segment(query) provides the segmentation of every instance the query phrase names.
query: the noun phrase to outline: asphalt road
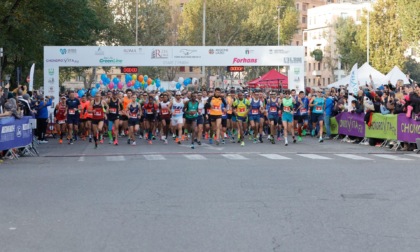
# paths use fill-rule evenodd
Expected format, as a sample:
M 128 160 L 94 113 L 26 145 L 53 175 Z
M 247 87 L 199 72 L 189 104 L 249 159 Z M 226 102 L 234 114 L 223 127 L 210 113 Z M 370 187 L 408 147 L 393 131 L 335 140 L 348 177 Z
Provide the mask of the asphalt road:
M 253 144 L 249 141 L 244 148 L 232 143 L 218 146 L 205 144 L 191 151 L 187 142 L 180 146 L 170 142 L 168 146 L 157 140 L 151 146 L 139 140 L 137 146 L 128 146 L 123 138 L 119 146 L 105 144 L 94 150 L 92 144 L 78 140 L 74 145 L 59 145 L 55 140 L 37 147 L 42 157 L 25 157 L 18 160 L 6 160 L 0 167 L 0 251 L 212 251 L 420 251 L 420 218 L 418 212 L 420 208 L 420 155 L 392 151 L 380 148 L 330 141 L 321 144 L 307 136 L 301 144 Z

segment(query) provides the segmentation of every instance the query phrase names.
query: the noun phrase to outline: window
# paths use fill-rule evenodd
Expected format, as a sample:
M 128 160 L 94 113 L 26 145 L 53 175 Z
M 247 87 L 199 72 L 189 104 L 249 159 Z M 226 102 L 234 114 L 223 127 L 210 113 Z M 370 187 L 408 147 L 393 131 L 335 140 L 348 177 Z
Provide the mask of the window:
M 303 11 L 306 11 L 307 9 L 307 4 L 303 4 L 302 7 Z
M 303 16 L 302 19 L 302 23 L 306 24 L 307 20 L 306 22 L 306 16 Z
M 305 56 L 308 56 L 308 50 L 306 46 L 305 49 Z
M 181 67 L 180 68 L 180 72 L 185 72 L 185 67 L 183 66 Z
M 331 84 L 330 79 L 329 77 L 328 80 L 328 85 Z
M 193 67 L 190 66 L 189 68 L 189 72 L 193 72 L 194 71 Z
M 296 4 L 296 9 L 299 10 L 299 3 Z
M 299 41 L 296 41 L 296 46 L 299 46 Z
M 311 82 L 311 79 L 309 77 L 308 79 L 308 84 L 312 83 Z
M 318 69 L 320 72 L 321 68 L 321 63 L 319 61 L 318 65 Z
M 311 71 L 311 63 L 308 63 L 308 71 Z
M 304 32 L 303 36 L 303 40 L 306 41 L 307 41 L 307 32 Z
M 325 86 L 325 78 L 323 78 L 323 86 Z

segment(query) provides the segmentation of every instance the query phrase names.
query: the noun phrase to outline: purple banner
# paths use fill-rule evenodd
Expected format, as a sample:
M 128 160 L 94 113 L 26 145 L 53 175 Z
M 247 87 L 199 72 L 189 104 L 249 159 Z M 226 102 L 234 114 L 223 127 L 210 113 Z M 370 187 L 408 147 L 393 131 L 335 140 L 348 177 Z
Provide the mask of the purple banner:
M 32 128 L 28 120 L 33 117 L 25 117 L 21 119 L 15 119 L 10 117 L 8 118 L 0 119 L 0 150 L 5 150 L 18 147 L 24 147 L 32 142 Z
M 359 137 L 365 137 L 365 129 L 364 114 L 360 114 L 344 112 L 343 113 L 339 113 L 336 117 L 338 124 L 338 133 L 344 135 Z
M 398 114 L 398 118 L 397 125 L 398 125 L 397 130 L 397 137 L 399 141 L 414 143 L 416 142 L 416 138 L 420 138 L 420 121 L 417 121 L 410 118 L 407 118 L 405 113 L 401 114 Z

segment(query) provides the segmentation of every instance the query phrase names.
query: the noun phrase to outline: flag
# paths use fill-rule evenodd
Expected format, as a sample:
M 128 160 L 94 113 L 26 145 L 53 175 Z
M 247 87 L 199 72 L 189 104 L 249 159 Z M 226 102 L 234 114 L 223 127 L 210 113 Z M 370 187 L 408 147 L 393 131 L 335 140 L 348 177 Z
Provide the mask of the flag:
M 357 95 L 359 90 L 358 79 L 357 70 L 358 64 L 356 63 L 352 68 L 350 74 L 349 92 L 349 93 L 353 93 L 353 95 Z
M 35 62 L 31 67 L 30 72 L 30 74 L 29 79 L 30 77 L 29 84 L 29 91 L 33 91 L 34 74 L 35 66 Z

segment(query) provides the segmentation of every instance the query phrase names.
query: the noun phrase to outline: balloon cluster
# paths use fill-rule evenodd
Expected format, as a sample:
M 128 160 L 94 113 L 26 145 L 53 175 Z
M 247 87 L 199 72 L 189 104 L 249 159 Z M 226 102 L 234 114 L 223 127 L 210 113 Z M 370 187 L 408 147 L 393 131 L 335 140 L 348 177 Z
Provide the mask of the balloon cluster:
M 125 83 L 128 88 L 134 87 L 132 88 L 136 89 L 145 88 L 149 86 L 154 85 L 158 90 L 161 86 L 161 82 L 159 78 L 157 78 L 154 80 L 146 75 L 139 75 L 135 74 L 131 75 L 127 74 L 125 76 Z M 108 87 L 108 89 L 115 89 L 113 88 L 123 89 L 124 85 L 124 84 L 119 78 L 115 77 L 111 80 L 112 79 L 108 78 L 106 74 L 102 74 L 101 76 L 101 80 L 95 85 L 96 91 L 97 92 L 100 88 L 101 84 Z

